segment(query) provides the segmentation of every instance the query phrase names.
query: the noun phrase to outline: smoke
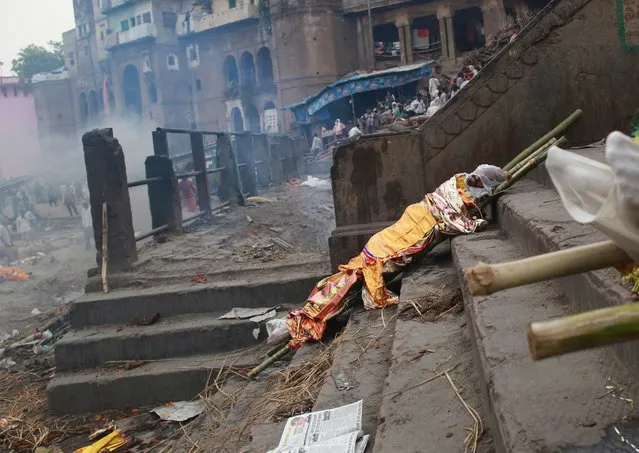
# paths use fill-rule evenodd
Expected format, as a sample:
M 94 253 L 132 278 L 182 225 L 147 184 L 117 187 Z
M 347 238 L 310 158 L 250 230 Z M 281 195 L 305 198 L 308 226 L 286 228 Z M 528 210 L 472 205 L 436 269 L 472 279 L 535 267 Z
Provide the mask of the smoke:
M 93 129 L 112 128 L 114 136 L 121 144 L 125 157 L 128 182 L 145 178 L 145 171 L 144 162 L 146 157 L 153 154 L 152 132 L 158 126 L 153 121 L 141 119 L 136 116 L 112 117 L 92 121 L 82 126 L 77 135 L 71 136 L 52 135 L 39 138 L 43 157 L 37 167 L 32 169 L 26 169 L 25 173 L 40 176 L 46 183 L 57 184 L 69 184 L 75 181 L 86 181 L 86 172 L 81 138 L 84 133 Z M 133 219 L 134 228 L 136 232 L 144 232 L 151 229 L 151 222 L 147 189 L 145 185 L 129 189 Z

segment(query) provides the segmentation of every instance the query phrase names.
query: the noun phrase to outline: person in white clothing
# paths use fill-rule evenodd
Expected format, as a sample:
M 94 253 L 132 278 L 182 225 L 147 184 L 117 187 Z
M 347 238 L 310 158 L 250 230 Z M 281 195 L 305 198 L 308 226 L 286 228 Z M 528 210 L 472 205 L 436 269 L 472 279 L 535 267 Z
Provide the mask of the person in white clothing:
M 351 128 L 348 135 L 349 138 L 358 137 L 359 137 L 364 134 L 362 132 L 356 125 L 355 127 Z
M 84 201 L 81 206 L 81 217 L 83 230 L 84 234 L 86 251 L 90 249 L 90 243 L 93 236 L 93 229 L 92 216 L 90 206 L 88 202 Z
M 438 79 L 432 76 L 429 80 L 429 93 L 431 98 L 435 98 L 439 93 L 439 89 L 440 83 Z

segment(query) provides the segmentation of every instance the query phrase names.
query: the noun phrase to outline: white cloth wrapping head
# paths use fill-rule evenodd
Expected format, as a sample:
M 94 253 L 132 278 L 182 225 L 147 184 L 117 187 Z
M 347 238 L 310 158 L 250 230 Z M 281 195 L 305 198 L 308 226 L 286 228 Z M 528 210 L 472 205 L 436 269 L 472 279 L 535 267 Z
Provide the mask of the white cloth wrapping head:
M 506 174 L 501 168 L 493 165 L 481 164 L 471 173 L 466 176 L 466 182 L 470 193 L 476 200 L 488 196 L 492 195 L 492 191 L 498 186 L 506 180 Z M 479 177 L 483 184 L 483 188 L 477 187 L 470 186 L 470 179 L 474 176 Z

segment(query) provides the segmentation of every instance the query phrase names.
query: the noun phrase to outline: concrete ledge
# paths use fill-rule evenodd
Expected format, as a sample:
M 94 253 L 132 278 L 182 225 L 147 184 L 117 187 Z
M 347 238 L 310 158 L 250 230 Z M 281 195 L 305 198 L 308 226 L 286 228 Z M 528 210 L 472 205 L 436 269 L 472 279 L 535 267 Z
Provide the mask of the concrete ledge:
M 237 353 L 230 357 L 228 354 L 220 355 L 196 356 L 185 358 L 152 362 L 128 371 L 120 371 L 113 369 L 98 369 L 72 373 L 57 373 L 47 387 L 49 410 L 55 414 L 81 413 L 124 408 L 136 408 L 153 404 L 161 404 L 168 401 L 188 400 L 194 398 L 205 388 L 212 371 L 232 363 L 238 368 L 251 368 L 261 362 L 260 354 L 264 355 L 266 348 L 259 351 L 243 354 Z
M 611 357 L 611 349 L 603 348 L 571 354 L 534 363 L 529 355 L 526 336 L 527 323 L 572 314 L 575 310 L 553 281 L 503 291 L 488 297 L 473 297 L 464 289 L 464 302 L 478 360 L 483 394 L 489 413 L 488 423 L 495 438 L 496 452 L 525 452 L 558 451 L 564 447 L 594 445 L 604 437 L 606 427 L 636 413 L 632 405 L 606 394 L 607 378 L 624 387 L 623 396 L 633 399 L 638 393 L 627 370 Z M 515 244 L 502 233 L 494 231 L 453 239 L 453 255 L 460 279 L 463 283 L 462 269 L 481 261 L 492 263 L 523 258 Z
M 275 282 L 252 283 L 248 281 L 237 281 L 230 283 L 221 282 L 207 285 L 179 285 L 149 289 L 116 291 L 107 295 L 99 294 L 86 295 L 71 304 L 70 313 L 72 329 L 76 330 L 89 326 L 109 324 L 131 324 L 137 318 L 159 314 L 162 318 L 187 314 L 221 312 L 236 307 L 260 307 L 280 305 L 298 305 L 305 301 L 317 282 L 326 276 L 326 274 L 311 273 L 290 276 Z
M 565 210 L 557 192 L 530 181 L 521 181 L 512 192 L 502 197 L 497 204 L 498 223 L 504 231 L 508 232 L 518 246 L 528 254 L 546 253 L 572 247 L 589 244 L 607 239 L 604 235 L 592 227 L 579 224 L 573 221 Z M 563 293 L 582 311 L 592 310 L 626 303 L 638 299 L 622 281 L 620 273 L 613 269 L 606 269 L 563 278 L 557 281 Z M 626 365 L 635 369 L 639 369 L 639 350 L 637 342 L 621 343 L 615 347 L 617 353 Z
M 95 367 L 113 361 L 140 360 L 155 360 L 199 354 L 204 354 L 229 351 L 250 346 L 267 337 L 264 325 L 259 326 L 250 320 L 219 320 L 220 313 L 216 314 L 200 314 L 169 318 L 150 326 L 124 326 L 117 328 L 113 326 L 93 327 L 71 332 L 63 337 L 56 345 L 55 352 L 57 369 L 62 371 Z M 260 329 L 258 339 L 253 335 L 256 328 Z M 282 317 L 286 312 L 280 312 Z

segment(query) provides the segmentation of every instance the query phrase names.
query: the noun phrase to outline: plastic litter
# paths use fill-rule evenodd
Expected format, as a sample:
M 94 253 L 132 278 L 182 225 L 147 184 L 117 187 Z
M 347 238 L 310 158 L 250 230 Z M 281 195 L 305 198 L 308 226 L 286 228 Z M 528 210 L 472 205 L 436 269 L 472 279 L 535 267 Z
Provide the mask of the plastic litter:
M 204 406 L 201 401 L 197 400 L 198 401 L 185 401 L 170 403 L 164 406 L 158 407 L 151 411 L 159 416 L 162 420 L 179 422 L 183 422 L 191 419 L 201 414 L 204 410 Z
M 128 441 L 125 435 L 119 430 L 115 430 L 115 431 L 92 444 L 92 445 L 75 450 L 75 453 L 99 453 L 115 451 L 123 446 L 127 445 Z
M 34 308 L 31 312 L 31 315 L 36 316 L 42 314 L 42 313 L 38 308 Z
M 274 319 L 270 320 L 266 323 L 267 335 L 268 333 L 267 344 L 272 345 L 279 344 L 289 339 L 290 336 L 285 319 Z
M 248 308 L 234 308 L 227 313 L 219 317 L 219 319 L 248 319 L 255 322 L 260 322 L 268 319 L 275 318 L 278 307 L 267 307 L 250 309 Z
M 620 177 L 610 166 L 554 146 L 549 149 L 546 165 L 552 180 L 560 195 L 566 209 L 573 219 L 579 223 L 590 224 L 604 233 L 635 260 L 639 262 L 639 224 L 635 222 L 636 213 L 622 202 L 621 194 L 636 185 L 637 181 L 630 181 L 633 172 L 627 172 L 628 177 Z M 615 160 L 617 171 L 624 162 L 619 156 L 626 156 L 631 152 L 639 152 L 639 146 L 630 138 L 619 132 L 612 132 L 606 140 L 606 156 Z M 626 179 L 631 182 L 622 183 Z
M 313 188 L 331 190 L 331 182 L 326 179 L 320 179 L 312 176 L 308 176 L 308 179 L 304 182 L 301 183 L 301 186 L 304 186 Z

